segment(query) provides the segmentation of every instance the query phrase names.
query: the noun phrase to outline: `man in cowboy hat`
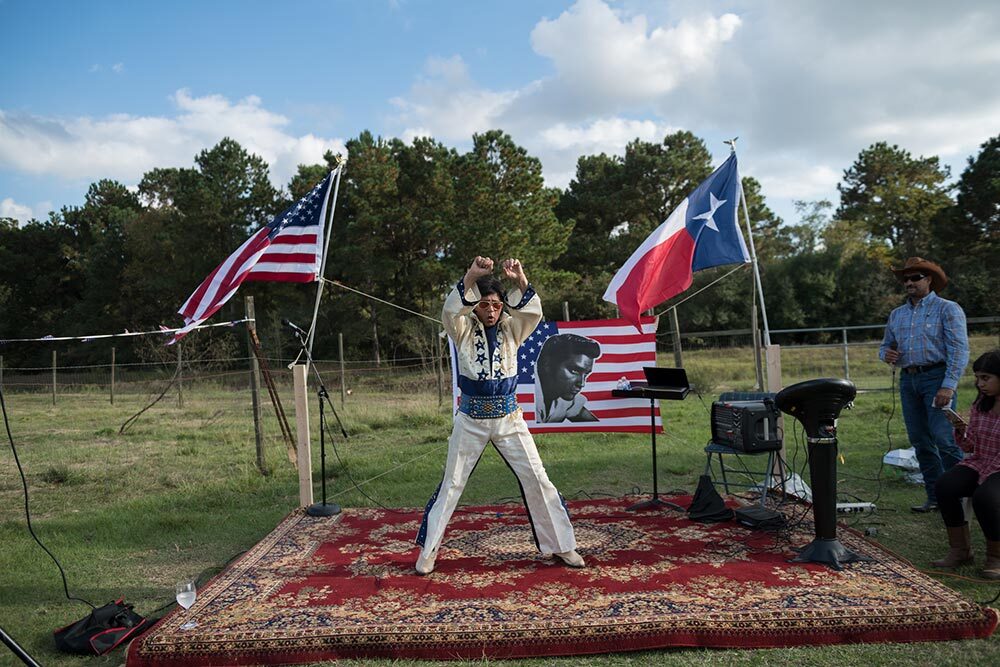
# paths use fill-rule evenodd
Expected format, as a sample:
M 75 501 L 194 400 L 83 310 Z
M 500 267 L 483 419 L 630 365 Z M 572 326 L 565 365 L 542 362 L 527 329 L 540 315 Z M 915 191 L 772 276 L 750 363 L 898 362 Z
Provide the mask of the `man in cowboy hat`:
M 902 411 L 910 443 L 915 449 L 928 499 L 921 505 L 910 507 L 915 512 L 936 511 L 935 483 L 940 475 L 962 459 L 964 455 L 955 443 L 953 429 L 941 408 L 955 406 L 957 385 L 968 361 L 969 353 L 965 314 L 957 303 L 939 297 L 937 293 L 947 285 L 947 276 L 939 265 L 920 257 L 907 258 L 903 268 L 891 270 L 902 282 L 908 298 L 904 304 L 891 312 L 885 331 L 879 354 L 882 360 L 901 369 L 899 386 Z

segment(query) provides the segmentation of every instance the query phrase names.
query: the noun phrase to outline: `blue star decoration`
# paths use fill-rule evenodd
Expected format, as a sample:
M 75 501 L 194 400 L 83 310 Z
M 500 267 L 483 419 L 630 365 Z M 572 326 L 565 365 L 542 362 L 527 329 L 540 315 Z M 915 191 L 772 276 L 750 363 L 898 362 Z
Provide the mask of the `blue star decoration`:
M 481 353 L 477 355 L 476 361 L 479 363 L 485 363 L 486 359 L 486 358 L 485 354 Z
M 532 384 L 534 380 L 535 364 L 543 343 L 550 337 L 559 333 L 555 322 L 543 321 L 538 325 L 533 333 L 527 338 L 518 351 L 520 362 L 518 366 L 518 382 L 522 384 Z

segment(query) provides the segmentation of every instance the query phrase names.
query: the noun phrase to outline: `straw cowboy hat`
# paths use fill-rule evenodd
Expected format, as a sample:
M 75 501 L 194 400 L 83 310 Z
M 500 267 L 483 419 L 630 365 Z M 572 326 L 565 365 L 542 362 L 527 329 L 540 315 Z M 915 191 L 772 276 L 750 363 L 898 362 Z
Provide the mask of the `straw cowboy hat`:
M 948 283 L 948 279 L 943 269 L 935 263 L 920 257 L 910 257 L 905 262 L 903 267 L 898 269 L 891 269 L 898 279 L 902 280 L 903 276 L 919 272 L 930 276 L 931 280 L 930 285 L 930 289 L 936 292 L 940 292 Z

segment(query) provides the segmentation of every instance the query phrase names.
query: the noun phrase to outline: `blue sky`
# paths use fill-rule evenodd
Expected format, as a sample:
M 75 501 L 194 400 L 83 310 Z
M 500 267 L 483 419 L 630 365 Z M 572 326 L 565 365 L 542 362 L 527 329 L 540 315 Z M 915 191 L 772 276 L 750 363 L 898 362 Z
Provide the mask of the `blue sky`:
M 788 221 L 795 222 L 792 200 L 836 199 L 836 184 L 861 150 L 879 139 L 895 143 L 917 155 L 940 155 L 957 176 L 982 142 L 1000 132 L 1000 10 L 988 1 L 782 2 L 775 0 L 627 1 L 411 0 L 128 2 L 112 1 L 0 0 L 0 216 L 46 218 L 48 210 L 81 203 L 89 183 L 108 177 L 132 186 L 152 167 L 189 166 L 198 152 L 228 135 L 269 161 L 276 185 L 285 184 L 299 162 L 314 162 L 363 130 L 408 139 L 424 133 L 463 151 L 474 133 L 499 126 L 542 162 L 548 184 L 566 187 L 581 154 L 620 153 L 630 139 L 658 141 L 668 132 L 686 128 L 707 141 L 718 162 L 727 155 L 722 140 L 738 134 L 742 173 L 760 179 L 770 205 Z

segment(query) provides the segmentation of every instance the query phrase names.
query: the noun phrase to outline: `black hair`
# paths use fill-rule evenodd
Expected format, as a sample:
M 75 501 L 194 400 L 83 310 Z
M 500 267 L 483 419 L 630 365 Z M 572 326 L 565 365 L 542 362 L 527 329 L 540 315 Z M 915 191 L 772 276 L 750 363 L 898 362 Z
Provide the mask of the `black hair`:
M 485 297 L 491 294 L 497 294 L 504 302 L 506 299 L 506 293 L 503 288 L 502 284 L 499 279 L 492 275 L 485 275 L 476 280 L 476 284 L 481 298 Z
M 556 367 L 572 355 L 583 355 L 595 359 L 601 356 L 601 347 L 597 341 L 580 335 L 567 333 L 554 335 L 548 338 L 543 344 L 536 362 L 536 374 L 541 382 L 543 391 L 547 390 L 550 383 L 546 382 Z M 548 395 L 543 398 L 547 403 L 551 400 Z
M 973 366 L 973 371 L 976 372 L 988 373 L 1000 377 L 1000 349 L 994 349 L 983 354 L 974 361 Z M 981 393 L 974 404 L 978 411 L 983 412 L 988 412 L 993 409 L 996 402 L 996 396 L 987 396 Z

